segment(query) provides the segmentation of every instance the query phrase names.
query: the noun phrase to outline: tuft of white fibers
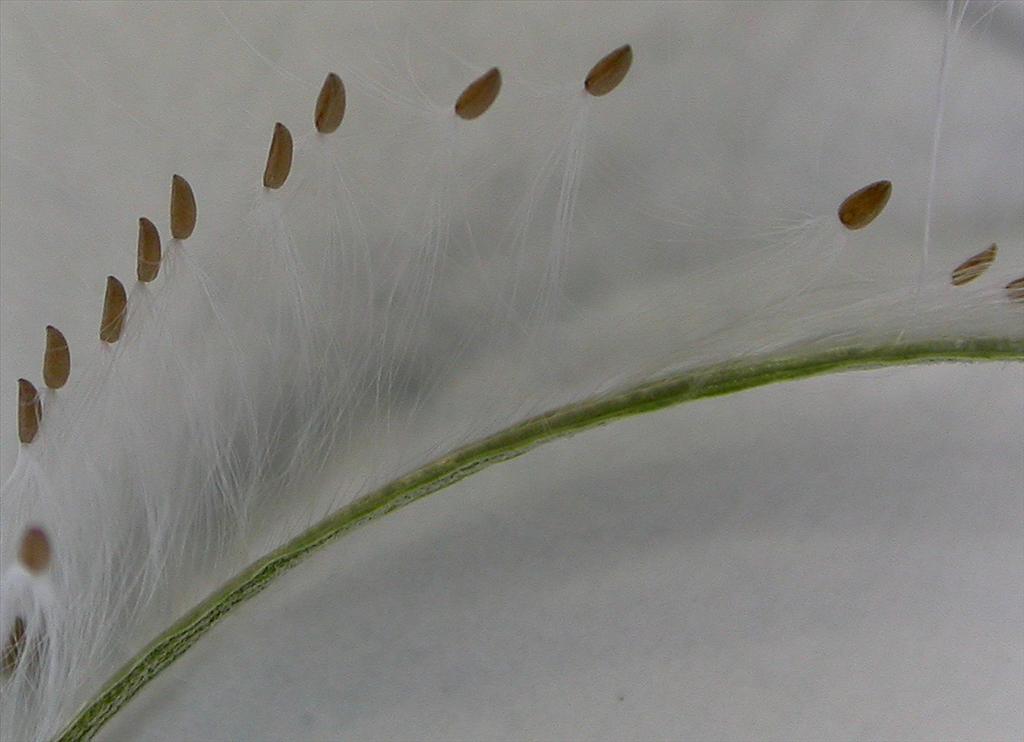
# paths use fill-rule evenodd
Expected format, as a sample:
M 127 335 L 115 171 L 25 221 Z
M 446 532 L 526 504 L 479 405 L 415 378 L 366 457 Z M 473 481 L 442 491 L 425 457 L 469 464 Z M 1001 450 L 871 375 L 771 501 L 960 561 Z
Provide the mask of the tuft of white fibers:
M 1004 288 L 1024 273 L 1024 93 L 1019 6 L 951 3 L 939 6 L 876 3 L 600 4 L 4 4 L 0 216 L 3 276 L 1 575 L 0 642 L 24 625 L 22 657 L 0 682 L 0 738 L 37 741 L 53 737 L 112 673 L 183 612 L 249 563 L 355 498 L 444 453 L 547 409 L 677 371 L 847 347 L 974 338 L 1024 340 L 1024 305 Z M 851 232 L 836 213 L 849 194 L 880 179 L 893 181 L 891 200 L 871 223 Z M 45 389 L 41 377 L 45 326 L 59 327 L 71 348 L 71 377 L 62 389 Z M 23 376 L 41 389 L 42 419 L 34 442 L 17 443 L 14 381 Z M 149 284 L 134 281 L 138 218 L 151 219 L 162 239 L 160 274 Z M 318 93 L 328 72 L 345 83 L 345 113 L 336 132 L 318 133 L 313 120 Z M 599 97 L 583 90 L 589 69 L 626 43 L 634 58 L 622 82 Z M 110 274 L 128 288 L 123 330 L 113 343 L 99 339 L 104 280 Z M 169 213 L 172 175 L 188 181 L 196 200 L 196 228 L 184 239 L 172 238 Z M 466 87 L 497 67 L 502 84 L 491 106 L 469 119 L 453 108 Z M 17 553 L 25 529 L 42 527 L 54 552 L 45 574 L 26 570 Z M 999 258 L 970 284 L 953 286 L 953 269 L 994 242 Z M 275 123 L 287 128 L 291 168 L 266 163 Z

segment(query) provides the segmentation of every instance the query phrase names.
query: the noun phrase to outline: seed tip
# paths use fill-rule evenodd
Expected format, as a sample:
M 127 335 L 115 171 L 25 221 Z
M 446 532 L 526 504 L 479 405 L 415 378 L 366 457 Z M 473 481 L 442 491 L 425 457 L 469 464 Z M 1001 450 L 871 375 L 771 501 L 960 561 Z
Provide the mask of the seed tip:
M 340 77 L 333 72 L 327 74 L 316 102 L 314 120 L 317 131 L 325 134 L 334 132 L 340 125 L 344 116 L 346 105 L 346 93 L 344 85 Z
M 171 233 L 173 238 L 177 240 L 185 240 L 190 237 L 196 225 L 197 213 L 196 203 L 193 191 L 187 180 L 179 175 L 175 174 L 172 179 L 170 210 Z
M 46 328 L 46 339 L 43 368 L 43 381 L 49 389 L 60 389 L 66 384 L 70 373 L 70 353 L 67 341 L 62 332 L 49 324 Z
M 984 273 L 994 262 L 997 256 L 997 245 L 993 243 L 986 249 L 970 257 L 956 267 L 951 274 L 951 282 L 953 286 L 961 286 L 974 280 Z
M 472 120 L 477 118 L 487 111 L 496 99 L 501 89 L 502 80 L 499 68 L 493 67 L 466 87 L 456 102 L 454 109 L 456 115 L 464 120 Z
M 289 175 L 292 163 L 293 143 L 290 131 L 278 121 L 275 125 L 268 155 L 263 180 L 263 184 L 266 188 L 277 189 L 284 185 Z
M 32 383 L 22 377 L 18 382 L 18 425 L 19 441 L 26 445 L 32 443 L 38 432 L 41 416 L 41 403 L 37 389 Z
M 20 545 L 18 556 L 20 563 L 31 573 L 37 575 L 41 574 L 47 570 L 50 564 L 52 556 L 52 550 L 49 539 L 44 529 L 36 525 L 29 527 L 24 531 Z
M 858 230 L 867 226 L 875 220 L 884 209 L 889 200 L 892 190 L 892 183 L 887 180 L 881 180 L 863 187 L 849 196 L 843 201 L 838 210 L 838 217 L 841 223 L 849 230 Z
M 140 217 L 138 221 L 137 264 L 137 277 L 139 282 L 146 283 L 153 281 L 157 276 L 159 272 L 162 251 L 159 233 L 152 221 L 145 217 Z
M 100 328 L 100 339 L 109 344 L 117 342 L 122 334 L 127 302 L 127 296 L 123 285 L 115 276 L 107 276 L 103 309 Z
M 614 50 L 601 59 L 593 66 L 585 78 L 584 87 L 587 93 L 596 97 L 603 96 L 611 92 L 622 82 L 629 70 L 633 59 L 633 53 L 630 45 L 626 44 Z
M 1023 276 L 1008 283 L 1005 288 L 1011 301 L 1024 302 L 1024 276 Z

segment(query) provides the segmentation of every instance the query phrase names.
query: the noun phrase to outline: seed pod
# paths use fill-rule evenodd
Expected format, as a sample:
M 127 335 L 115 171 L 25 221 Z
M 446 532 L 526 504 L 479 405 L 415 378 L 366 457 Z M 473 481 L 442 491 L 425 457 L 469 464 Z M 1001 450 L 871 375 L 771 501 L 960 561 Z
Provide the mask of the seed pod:
M 31 444 L 38 432 L 42 412 L 40 399 L 36 387 L 30 382 L 25 379 L 18 379 L 19 390 L 18 399 L 18 427 L 19 439 L 22 444 Z
M 171 233 L 173 238 L 179 240 L 184 240 L 189 238 L 195 228 L 197 217 L 196 201 L 190 185 L 184 178 L 178 175 L 173 175 L 172 182 L 170 212 Z
M 161 242 L 157 228 L 149 219 L 142 217 L 139 221 L 137 256 L 137 277 L 140 282 L 147 283 L 153 281 L 157 276 L 159 271 L 161 258 Z
M 1024 302 L 1024 277 L 1022 277 L 1012 281 L 1005 286 L 1009 298 L 1013 301 Z
M 52 551 L 49 539 L 43 529 L 37 526 L 33 526 L 26 529 L 22 537 L 18 555 L 19 562 L 31 573 L 37 575 L 41 574 L 47 570 L 51 561 Z
M 465 120 L 472 120 L 477 118 L 487 111 L 499 94 L 502 82 L 500 71 L 496 68 L 492 68 L 469 85 L 458 98 L 454 108 L 456 115 Z
M 70 352 L 66 338 L 58 329 L 52 326 L 47 326 L 43 368 L 43 378 L 45 385 L 51 389 L 61 389 L 68 380 L 70 372 Z
M 116 277 L 108 276 L 106 286 L 100 329 L 100 339 L 109 344 L 117 342 L 121 335 L 126 311 L 127 299 L 123 284 Z
M 596 97 L 608 94 L 620 84 L 630 69 L 633 57 L 631 46 L 627 44 L 616 49 L 604 57 L 594 65 L 586 76 L 584 86 L 587 93 Z
M 884 209 L 891 195 L 893 185 L 887 180 L 881 180 L 864 187 L 852 194 L 843 201 L 838 210 L 838 217 L 841 223 L 850 230 L 859 230 L 869 225 Z
M 277 189 L 284 185 L 289 175 L 292 163 L 293 147 L 293 141 L 289 130 L 282 123 L 276 123 L 267 159 L 263 180 L 263 186 L 272 189 Z
M 346 104 L 346 91 L 343 83 L 339 76 L 334 73 L 329 73 L 323 84 L 316 103 L 314 120 L 317 131 L 325 134 L 334 132 L 339 126 L 344 116 Z

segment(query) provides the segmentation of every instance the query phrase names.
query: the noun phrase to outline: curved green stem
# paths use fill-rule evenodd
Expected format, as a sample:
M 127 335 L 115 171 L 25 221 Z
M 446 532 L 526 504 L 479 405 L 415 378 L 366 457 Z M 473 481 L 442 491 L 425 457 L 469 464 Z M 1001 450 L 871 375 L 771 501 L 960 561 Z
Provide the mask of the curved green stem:
M 99 729 L 151 680 L 185 652 L 230 611 L 263 590 L 271 582 L 317 550 L 352 529 L 457 482 L 490 465 L 516 457 L 541 444 L 619 419 L 695 400 L 724 395 L 764 385 L 842 371 L 948 361 L 1024 361 L 1024 340 L 977 339 L 956 341 L 939 341 L 897 346 L 852 347 L 780 359 L 754 359 L 677 373 L 596 398 L 571 403 L 514 425 L 502 431 L 458 449 L 353 501 L 285 544 L 249 565 L 162 633 L 115 674 L 79 712 L 57 739 L 63 742 L 91 739 Z

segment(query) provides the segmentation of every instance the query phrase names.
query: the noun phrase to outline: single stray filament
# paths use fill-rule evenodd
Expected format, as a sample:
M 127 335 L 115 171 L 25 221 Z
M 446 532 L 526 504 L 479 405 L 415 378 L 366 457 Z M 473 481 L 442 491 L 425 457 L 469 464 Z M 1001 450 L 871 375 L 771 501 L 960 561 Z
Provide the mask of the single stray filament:
M 591 95 L 596 97 L 608 94 L 620 84 L 630 69 L 633 57 L 631 46 L 627 44 L 620 47 L 605 56 L 592 67 L 585 79 L 584 88 Z
M 326 77 L 316 103 L 314 120 L 317 131 L 325 134 L 334 132 L 340 126 L 345 112 L 346 102 L 346 94 L 344 84 L 338 75 L 330 72 Z
M 492 68 L 469 85 L 458 98 L 454 108 L 456 115 L 465 120 L 472 120 L 479 117 L 488 110 L 499 94 L 502 82 L 500 71 L 496 68 Z
M 289 130 L 282 123 L 276 123 L 267 159 L 263 180 L 263 186 L 272 189 L 277 189 L 284 185 L 289 175 L 292 163 L 293 147 L 293 141 Z
M 139 221 L 137 257 L 137 279 L 144 284 L 152 281 L 157 277 L 159 271 L 161 258 L 161 244 L 158 230 L 149 218 L 141 217 Z
M 109 344 L 117 342 L 122 332 L 127 302 L 127 296 L 123 285 L 116 277 L 108 276 L 107 281 L 100 330 L 100 339 Z
M 841 223 L 850 230 L 858 230 L 867 226 L 875 220 L 884 209 L 888 202 L 892 191 L 892 183 L 887 180 L 880 180 L 860 189 L 849 196 L 843 201 L 838 210 L 838 217 Z
M 51 562 L 52 552 L 48 537 L 43 529 L 38 526 L 30 526 L 23 534 L 18 556 L 20 562 L 31 574 L 40 575 L 47 570 Z
M 58 389 L 63 387 L 69 378 L 71 361 L 69 347 L 65 336 L 56 328 L 52 326 L 46 326 L 46 342 L 44 354 L 43 373 L 44 382 L 49 389 Z
M 41 404 L 38 392 L 35 386 L 25 379 L 19 379 L 18 410 L 18 425 L 19 439 L 22 444 L 30 444 L 35 438 L 38 432 L 41 416 Z
M 172 182 L 170 213 L 171 232 L 173 239 L 184 240 L 189 238 L 195 228 L 197 216 L 196 201 L 190 184 L 182 177 L 178 175 L 173 175 Z

